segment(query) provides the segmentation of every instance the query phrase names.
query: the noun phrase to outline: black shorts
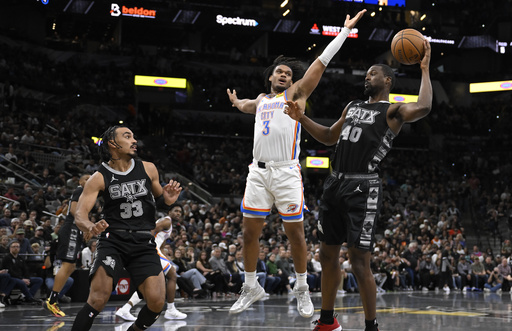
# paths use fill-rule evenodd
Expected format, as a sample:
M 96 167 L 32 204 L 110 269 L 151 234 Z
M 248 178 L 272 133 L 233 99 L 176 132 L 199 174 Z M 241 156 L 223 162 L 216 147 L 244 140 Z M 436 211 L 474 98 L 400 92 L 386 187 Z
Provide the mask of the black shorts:
M 377 220 L 382 201 L 382 188 L 381 181 L 377 174 L 350 174 L 342 175 L 337 173 L 333 173 L 324 181 L 323 193 L 320 205 L 320 213 L 318 225 L 320 240 L 330 245 L 340 245 L 346 242 L 349 246 L 371 251 L 375 242 L 375 238 L 374 234 Z
M 157 252 L 154 237 L 150 231 L 140 232 L 130 232 L 114 230 L 107 232 L 103 232 L 99 238 L 93 264 L 89 276 L 90 281 L 100 266 L 104 268 L 107 274 L 113 278 L 113 290 L 117 283 L 123 267 L 130 275 L 130 277 L 136 288 L 145 281 L 148 277 L 159 275 L 162 271 L 162 267 L 160 262 L 160 258 Z
M 65 222 L 61 227 L 58 233 L 59 240 L 56 253 L 56 259 L 71 263 L 75 263 L 77 259 L 78 253 L 81 252 L 83 243 L 83 234 L 74 223 L 70 222 Z

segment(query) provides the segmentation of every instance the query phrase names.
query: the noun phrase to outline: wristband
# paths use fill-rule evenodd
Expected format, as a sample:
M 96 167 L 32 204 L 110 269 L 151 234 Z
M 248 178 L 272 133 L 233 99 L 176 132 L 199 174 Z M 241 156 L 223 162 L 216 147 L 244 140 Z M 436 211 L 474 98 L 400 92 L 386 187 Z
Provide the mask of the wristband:
M 327 66 L 336 53 L 337 53 L 350 33 L 350 29 L 346 27 L 343 27 L 339 34 L 337 35 L 335 39 L 330 42 L 323 52 L 318 58 L 324 65 L 325 66 Z
M 156 205 L 157 209 L 166 210 L 167 212 L 170 208 L 170 205 L 167 205 L 164 198 L 163 194 L 156 198 Z

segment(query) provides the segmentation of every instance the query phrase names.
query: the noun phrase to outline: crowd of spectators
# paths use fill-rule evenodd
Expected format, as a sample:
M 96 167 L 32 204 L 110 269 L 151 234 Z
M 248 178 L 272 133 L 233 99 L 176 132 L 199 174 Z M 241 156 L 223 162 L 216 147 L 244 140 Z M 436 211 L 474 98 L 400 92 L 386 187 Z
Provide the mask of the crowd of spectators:
M 219 69 L 214 66 L 196 66 L 169 50 L 146 56 L 142 50 L 136 51 L 118 64 L 111 62 L 103 66 L 70 54 L 69 60 L 57 62 L 43 50 L 31 50 L 15 43 L 0 54 L 1 91 L 0 96 L 0 256 L 9 254 L 13 243 L 17 243 L 28 271 L 17 279 L 28 279 L 34 293 L 24 294 L 27 299 L 45 286 L 39 279 L 51 279 L 40 270 L 59 229 L 59 215 L 65 212 L 70 193 L 77 187 L 79 175 L 96 171 L 99 160 L 93 136 L 98 136 L 112 122 L 95 107 L 87 107 L 78 100 L 112 103 L 126 110 L 134 101 L 132 88 L 133 67 L 145 74 L 186 74 L 194 88 L 189 98 L 173 100 L 172 105 L 196 110 L 231 111 L 225 95 L 225 87 L 234 88 L 249 98 L 261 91 L 260 65 L 224 70 L 225 86 L 218 84 Z M 512 212 L 510 188 L 512 170 L 505 124 L 510 117 L 510 103 L 493 103 L 472 108 L 443 104 L 435 105 L 432 115 L 404 131 L 404 139 L 425 136 L 442 135 L 443 145 L 439 150 L 395 149 L 390 152 L 380 168 L 384 186 L 384 204 L 380 214 L 373 264 L 377 282 L 382 290 L 411 289 L 487 289 L 491 291 L 506 290 L 508 278 L 506 264 L 510 265 L 510 223 Z M 211 292 L 219 295 L 236 293 L 243 279 L 242 228 L 239 202 L 244 190 L 251 149 L 252 125 L 235 117 L 192 115 L 165 119 L 170 125 L 164 135 L 147 134 L 139 137 L 140 157 L 155 163 L 165 173 L 181 173 L 213 194 L 215 199 L 208 204 L 197 200 L 185 189 L 179 200 L 184 215 L 175 220 L 174 235 L 165 249 L 173 261 L 181 265 L 181 273 L 190 271 L 192 285 L 183 282 L 184 295 L 195 297 Z M 261 252 L 258 267 L 259 279 L 268 294 L 287 293 L 293 285 L 293 263 L 280 217 L 274 210 L 266 220 L 261 239 Z M 304 173 L 305 199 L 310 211 L 305 214 L 305 227 L 308 246 L 308 283 L 312 291 L 319 291 L 321 271 L 318 254 L 319 243 L 317 234 L 318 204 L 325 174 Z M 334 74 L 326 74 L 311 99 L 311 112 L 317 117 L 335 118 L 339 113 L 320 105 L 357 98 L 362 90 Z M 349 259 L 344 249 L 339 258 L 346 277 L 341 291 L 357 292 L 357 283 L 351 273 Z M 333 150 L 318 144 L 304 133 L 301 158 L 313 151 L 323 150 L 327 157 Z M 478 244 L 485 243 L 485 252 L 470 251 L 466 244 L 467 233 L 481 234 Z M 42 102 L 38 92 L 74 98 L 59 104 Z M 5 273 L 1 273 L 0 293 L 8 294 L 12 285 Z M 504 244 L 499 252 L 493 252 L 485 239 L 487 235 Z M 130 112 L 128 125 L 145 132 Z M 479 263 L 485 265 L 485 275 L 471 271 Z M 91 259 L 76 267 L 89 267 Z M 509 231 L 498 231 L 503 222 Z M 495 267 L 502 278 L 493 276 Z M 93 249 L 91 242 L 84 253 Z

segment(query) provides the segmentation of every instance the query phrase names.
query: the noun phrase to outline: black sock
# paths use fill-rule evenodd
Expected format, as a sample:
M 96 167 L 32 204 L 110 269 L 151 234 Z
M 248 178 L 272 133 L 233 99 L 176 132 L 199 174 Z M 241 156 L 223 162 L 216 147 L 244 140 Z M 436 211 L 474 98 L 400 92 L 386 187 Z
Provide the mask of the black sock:
M 334 310 L 325 310 L 321 309 L 320 321 L 325 324 L 333 324 L 334 322 Z
M 377 331 L 378 329 L 378 324 L 376 319 L 372 320 L 365 320 L 365 331 Z
M 140 311 L 134 324 L 140 329 L 142 330 L 146 330 L 148 328 L 158 319 L 160 315 L 160 311 L 157 313 L 150 310 L 146 304 Z
M 51 291 L 51 293 L 49 297 L 49 300 L 50 304 L 53 304 L 57 302 L 58 298 L 59 292 L 57 292 Z
M 100 312 L 96 310 L 91 306 L 87 303 L 83 306 L 83 307 L 78 313 L 74 321 L 71 331 L 76 331 L 89 330 L 92 326 L 94 319 L 99 313 Z

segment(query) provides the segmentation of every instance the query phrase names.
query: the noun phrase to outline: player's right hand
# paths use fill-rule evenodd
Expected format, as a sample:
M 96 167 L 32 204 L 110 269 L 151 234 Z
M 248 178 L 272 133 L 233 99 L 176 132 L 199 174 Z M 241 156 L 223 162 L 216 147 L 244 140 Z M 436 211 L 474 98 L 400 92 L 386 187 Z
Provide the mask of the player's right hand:
M 238 99 L 236 92 L 234 89 L 232 93 L 230 89 L 227 89 L 227 93 L 230 101 L 232 103 L 232 107 L 236 107 L 235 103 Z
M 91 236 L 96 236 L 98 235 L 106 229 L 109 225 L 106 221 L 102 219 L 103 220 L 97 221 L 99 222 L 94 223 L 94 225 L 90 227 L 88 232 L 89 232 Z

